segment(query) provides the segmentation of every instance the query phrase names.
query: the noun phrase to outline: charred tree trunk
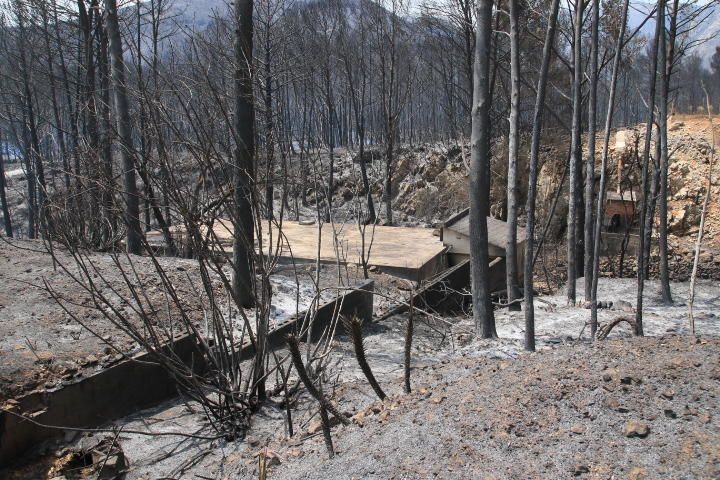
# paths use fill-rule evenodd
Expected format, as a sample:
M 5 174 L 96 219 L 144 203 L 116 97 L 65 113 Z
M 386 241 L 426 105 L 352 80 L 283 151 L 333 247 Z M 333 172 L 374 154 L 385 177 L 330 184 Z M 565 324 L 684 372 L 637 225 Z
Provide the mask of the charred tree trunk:
M 58 58 L 63 77 L 63 86 L 68 113 L 69 118 L 71 147 L 70 151 L 66 152 L 67 156 L 72 156 L 77 158 L 77 149 L 79 141 L 79 135 L 77 121 L 77 110 L 74 106 L 71 91 L 67 63 L 66 65 L 64 50 L 60 35 L 60 25 L 56 0 L 52 0 L 54 28 L 54 35 L 58 50 Z M 67 171 L 70 172 L 70 158 L 67 158 Z
M 326 201 L 327 205 L 325 219 L 328 223 L 331 219 L 334 189 L 334 162 L 335 140 L 335 111 L 332 90 L 330 67 L 328 62 L 325 74 L 325 83 L 328 114 L 328 128 L 327 137 L 329 156 L 328 188 Z
M 394 156 L 395 126 L 394 118 L 392 118 L 392 113 L 390 113 L 390 117 L 388 120 L 386 144 L 385 167 L 386 171 L 385 182 L 386 206 L 387 225 L 393 225 L 393 220 L 392 201 L 393 197 L 392 184 Z
M 234 155 L 235 165 L 234 192 L 234 210 L 235 220 L 234 224 L 233 261 L 234 272 L 233 279 L 233 290 L 240 307 L 250 307 L 254 305 L 253 284 L 254 225 L 253 220 L 253 193 L 255 145 L 254 141 L 254 121 L 253 90 L 251 68 L 253 45 L 253 0 L 236 0 L 235 5 L 236 39 L 235 46 L 235 118 L 234 125 L 236 144 Z
M 471 142 L 470 187 L 470 247 L 473 310 L 476 332 L 484 338 L 497 338 L 493 308 L 490 297 L 489 280 L 489 262 L 487 217 L 489 213 L 490 175 L 490 137 L 491 133 L 490 114 L 491 99 L 490 94 L 490 71 L 489 60 L 492 29 L 492 0 L 479 0 L 478 5 L 474 76 Z
M 507 219 L 508 227 L 506 255 L 506 278 L 507 298 L 509 310 L 520 310 L 520 305 L 513 302 L 519 297 L 517 250 L 518 185 L 517 171 L 518 167 L 519 117 L 520 75 L 520 64 L 519 13 L 518 0 L 509 0 L 511 59 L 511 98 L 509 124 L 508 147 L 509 152 L 507 182 Z
M 537 192 L 537 185 L 539 161 L 540 140 L 542 129 L 549 67 L 555 35 L 559 8 L 559 0 L 553 0 L 550 13 L 548 27 L 543 48 L 542 62 L 538 82 L 534 114 L 529 167 L 528 190 L 526 205 L 527 218 L 526 231 L 527 236 L 525 248 L 524 263 L 524 293 L 525 315 L 525 350 L 535 351 L 534 293 L 533 270 L 534 260 L 535 208 Z
M 6 188 L 3 153 L 2 151 L 3 139 L 0 135 L 0 207 L 2 208 L 5 233 L 7 237 L 13 237 L 12 222 L 6 196 Z
M 22 115 L 22 127 L 23 157 L 26 177 L 28 202 L 28 238 L 35 239 L 37 235 L 36 221 L 37 211 L 37 196 L 36 192 L 37 184 L 35 178 L 33 156 L 33 149 L 31 145 L 30 138 L 27 126 L 27 112 L 23 104 Z
M 582 149 L 581 140 L 582 88 L 583 70 L 582 47 L 583 0 L 575 0 L 574 23 L 573 48 L 573 102 L 572 125 L 571 152 L 569 175 L 569 204 L 567 226 L 567 294 L 568 303 L 574 305 L 576 301 L 576 280 L 578 276 L 578 256 L 580 240 L 577 235 L 580 219 L 579 203 L 580 195 L 577 178 L 581 175 L 581 153 Z
M 359 164 L 361 173 L 361 178 L 367 202 L 367 214 L 366 223 L 373 223 L 377 220 L 374 203 L 368 177 L 365 155 L 366 131 L 366 94 L 368 79 L 365 55 L 365 33 L 364 26 L 361 22 L 360 54 L 359 62 L 360 64 L 359 81 L 353 70 L 352 60 L 349 53 L 344 29 L 342 38 L 344 50 L 342 57 L 350 91 L 350 99 L 352 114 L 354 115 L 358 145 Z
M 102 136 L 101 157 L 102 179 L 102 200 L 103 214 L 114 230 L 116 226 L 116 215 L 114 214 L 113 171 L 112 146 L 114 132 L 112 126 L 110 104 L 110 94 L 111 86 L 109 58 L 109 38 L 107 37 L 106 30 L 99 26 L 100 30 L 100 53 L 98 63 L 100 77 L 101 103 L 100 110 L 101 114 Z
M 265 118 L 265 138 L 266 160 L 266 175 L 265 196 L 266 218 L 272 220 L 274 217 L 274 132 L 273 115 L 272 90 L 273 80 L 271 66 L 270 23 L 268 21 L 267 30 L 265 33 L 265 53 L 264 64 L 265 86 L 264 98 Z
M 635 328 L 635 335 L 643 336 L 643 302 L 645 275 L 645 252 L 650 246 L 646 239 L 646 230 L 645 223 L 648 215 L 649 195 L 648 183 L 650 155 L 650 147 L 654 117 L 656 85 L 658 62 L 658 48 L 661 37 L 661 32 L 664 28 L 664 16 L 665 0 L 659 0 L 657 10 L 657 19 L 655 32 L 651 50 L 651 65 L 649 73 L 648 118 L 646 126 L 645 142 L 643 151 L 641 181 L 642 186 L 640 212 L 640 227 L 637 278 L 637 298 Z
M 56 80 L 54 69 L 53 53 L 51 47 L 47 6 L 45 2 L 41 2 L 39 6 L 43 24 L 43 38 L 48 57 L 48 79 L 50 87 L 50 95 L 57 139 L 59 145 L 61 160 L 64 172 L 63 176 L 66 192 L 70 192 L 70 182 L 69 167 L 65 137 L 65 133 L 62 126 L 62 121 L 58 104 Z
M 592 257 L 592 277 L 590 297 L 591 313 L 590 325 L 592 338 L 596 337 L 598 327 L 597 318 L 597 294 L 599 275 L 600 242 L 602 225 L 604 214 L 604 208 L 608 158 L 610 137 L 615 106 L 615 101 L 618 75 L 620 67 L 628 14 L 629 0 L 624 0 L 620 29 L 616 45 L 615 55 L 613 62 L 607 111 L 604 130 L 601 161 L 600 182 L 598 193 L 597 208 L 594 223 L 594 239 Z
M 31 214 L 28 219 L 29 225 L 29 238 L 35 238 L 37 229 L 36 223 L 42 225 L 42 218 L 46 204 L 46 185 L 42 158 L 40 150 L 35 111 L 28 61 L 26 55 L 27 39 L 25 25 L 25 15 L 24 6 L 18 2 L 16 6 L 20 44 L 20 67 L 22 71 L 22 82 L 26 133 L 29 137 L 26 143 L 26 162 L 30 167 L 27 172 L 27 177 Z
M 123 58 L 122 43 L 119 27 L 117 5 L 116 0 L 105 0 L 106 16 L 106 25 L 109 42 L 109 51 L 111 59 L 111 72 L 115 103 L 115 110 L 122 162 L 123 174 L 123 183 L 125 210 L 124 214 L 127 231 L 126 236 L 126 247 L 128 252 L 134 254 L 140 254 L 142 233 L 140 226 L 138 189 L 137 191 L 135 164 L 128 95 L 125 80 L 125 63 Z
M 87 11 L 84 0 L 79 0 L 79 13 L 80 27 L 83 38 L 83 65 L 79 65 L 79 73 L 84 70 L 84 75 L 81 94 L 84 95 L 82 112 L 83 118 L 83 135 L 89 147 L 89 151 L 86 155 L 84 165 L 78 164 L 78 179 L 82 176 L 80 169 L 82 165 L 85 169 L 85 177 L 90 181 L 85 183 L 100 182 L 98 172 L 100 140 L 96 84 L 95 30 L 99 9 L 98 0 L 90 0 L 90 7 Z M 91 218 L 87 221 L 94 227 L 89 235 L 95 235 L 98 222 L 92 221 L 100 218 L 100 212 L 101 200 L 98 195 L 99 188 L 88 188 L 82 191 L 89 196 L 88 202 L 84 202 L 88 209 L 84 214 Z
M 588 106 L 588 148 L 585 171 L 585 211 L 584 234 L 585 259 L 584 264 L 584 289 L 586 302 L 591 299 L 594 272 L 593 261 L 595 236 L 593 229 L 593 208 L 595 173 L 595 161 L 597 110 L 598 73 L 599 44 L 599 6 L 600 0 L 592 0 L 591 54 L 590 63 L 590 80 Z M 622 37 L 617 47 L 618 50 L 622 48 Z M 620 56 L 617 50 L 615 55 Z
M 668 174 L 669 164 L 667 119 L 668 111 L 668 99 L 670 92 L 670 84 L 675 54 L 675 43 L 677 32 L 677 17 L 679 5 L 679 0 L 674 0 L 671 15 L 667 52 L 665 46 L 665 31 L 662 32 L 660 59 L 664 62 L 661 72 L 662 85 L 659 100 L 659 119 L 661 152 L 660 159 L 659 206 L 659 234 L 660 278 L 662 298 L 665 304 L 673 304 L 670 286 L 668 256 L 668 206 L 667 202 L 668 190 Z

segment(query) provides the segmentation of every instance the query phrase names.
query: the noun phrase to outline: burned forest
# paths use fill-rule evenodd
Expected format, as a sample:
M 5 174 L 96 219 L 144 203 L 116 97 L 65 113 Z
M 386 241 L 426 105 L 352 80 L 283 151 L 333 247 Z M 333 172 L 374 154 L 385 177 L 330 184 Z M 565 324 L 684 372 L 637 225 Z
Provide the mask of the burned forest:
M 0 480 L 157 479 L 359 479 L 454 478 L 720 479 L 720 54 L 720 0 L 0 0 Z

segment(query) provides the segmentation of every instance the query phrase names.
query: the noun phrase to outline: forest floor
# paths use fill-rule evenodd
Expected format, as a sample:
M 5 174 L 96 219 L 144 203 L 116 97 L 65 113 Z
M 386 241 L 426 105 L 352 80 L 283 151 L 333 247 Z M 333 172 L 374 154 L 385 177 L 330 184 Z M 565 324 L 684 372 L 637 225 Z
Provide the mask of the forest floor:
M 85 288 L 88 279 L 81 274 L 74 258 L 56 245 L 54 249 L 55 263 L 44 242 L 24 240 L 5 241 L 0 241 L 0 265 L 4 280 L 0 284 L 0 402 L 35 389 L 52 390 L 122 360 L 125 355 L 140 352 L 140 346 L 113 324 L 95 305 L 91 296 Z M 109 299 L 119 311 L 127 313 L 127 318 L 140 322 L 126 302 L 121 301 L 119 295 L 131 300 L 126 282 L 116 265 L 121 265 L 134 284 L 140 288 L 151 311 L 162 312 L 168 309 L 166 291 L 150 258 L 102 253 L 89 253 L 82 257 L 101 293 Z M 296 269 L 283 269 L 274 273 L 270 279 L 274 295 L 271 310 L 271 326 L 307 309 L 316 293 L 313 282 L 314 266 L 301 265 Z M 195 319 L 197 328 L 203 330 L 203 297 L 197 260 L 157 257 L 157 261 L 171 282 L 188 316 Z M 336 285 L 336 276 L 324 267 L 321 273 L 321 288 Z M 334 298 L 333 292 L 326 290 L 320 293 L 323 302 Z M 219 280 L 215 278 L 218 293 L 223 290 Z M 255 313 L 249 310 L 245 313 L 252 317 Z M 80 325 L 73 315 L 85 325 Z
M 720 425 L 716 414 L 720 389 L 720 340 L 707 338 L 691 343 L 687 337 L 655 337 L 549 349 L 535 355 L 522 355 L 513 360 L 465 356 L 415 370 L 413 394 L 393 394 L 384 403 L 376 402 L 355 413 L 352 428 L 338 428 L 334 439 L 338 455 L 330 461 L 319 440 L 301 449 L 302 457 L 292 448 L 278 448 L 278 455 L 287 459 L 271 471 L 271 478 L 566 478 L 717 478 L 720 473 Z
M 687 335 L 687 307 L 679 300 L 688 284 L 673 284 L 677 305 L 661 306 L 655 282 L 649 283 L 645 325 L 648 338 L 633 338 L 626 324 L 614 328 L 607 341 L 589 343 L 583 326 L 589 310 L 566 306 L 563 294 L 539 297 L 537 314 L 538 354 L 522 352 L 523 312 L 497 311 L 498 340 L 476 340 L 471 319 L 464 317 L 431 320 L 418 317 L 413 344 L 412 394 L 402 393 L 403 338 L 407 317 L 405 313 L 365 325 L 366 357 L 389 399 L 380 403 L 358 368 L 349 339 L 342 335 L 335 341 L 327 371 L 325 390 L 354 422 L 350 427 L 333 426 L 333 436 L 337 456 L 329 461 L 321 435 L 316 403 L 304 393 L 296 397 L 293 413 L 294 437 L 288 438 L 282 396 L 272 397 L 254 416 L 246 439 L 234 442 L 119 433 L 117 441 L 129 461 L 128 479 L 182 478 L 205 479 L 258 478 L 259 454 L 267 455 L 268 478 L 346 479 L 355 478 L 689 478 L 714 479 L 720 475 L 720 424 L 717 411 L 720 393 L 720 321 L 716 315 L 720 302 L 718 282 L 701 281 L 696 306 L 698 340 Z M 179 399 L 113 423 L 124 430 L 213 434 L 196 405 Z M 600 283 L 600 298 L 614 303 L 613 309 L 601 309 L 601 324 L 618 316 L 632 316 L 631 280 L 603 279 Z M 57 460 L 56 453 L 69 451 L 50 445 L 48 457 L 7 477 L 11 479 L 28 478 L 47 472 Z M 70 442 L 70 451 L 97 444 L 102 435 L 85 435 Z
M 695 312 L 699 341 L 688 337 L 687 304 L 688 278 L 709 161 L 710 130 L 703 116 L 673 118 L 670 128 L 671 172 L 669 203 L 671 212 L 670 259 L 675 305 L 662 306 L 657 281 L 647 283 L 644 314 L 646 338 L 633 338 L 626 324 L 617 325 L 606 342 L 589 343 L 586 322 L 590 311 L 565 304 L 562 254 L 542 256 L 535 276 L 543 295 L 536 300 L 538 354 L 523 353 L 524 313 L 496 310 L 498 340 L 476 340 L 471 318 L 418 318 L 413 347 L 413 394 L 402 394 L 403 341 L 407 314 L 396 315 L 365 325 L 367 358 L 390 399 L 378 403 L 356 363 L 348 337 L 339 336 L 331 353 L 325 387 L 354 424 L 332 428 L 337 457 L 328 461 L 319 428 L 316 403 L 304 393 L 295 398 L 295 436 L 289 440 L 281 396 L 274 397 L 257 412 L 246 440 L 231 442 L 119 433 L 117 441 L 129 460 L 128 479 L 182 478 L 256 478 L 260 452 L 268 456 L 269 478 L 659 478 L 720 478 L 720 339 L 720 182 L 713 181 L 706 242 L 702 251 Z M 18 241 L 14 247 L 0 241 L 0 266 L 7 281 L 0 282 L 0 401 L 33 389 L 53 390 L 66 381 L 107 366 L 123 357 L 104 344 L 107 336 L 127 354 L 139 347 L 121 336 L 92 305 L 89 297 L 65 271 L 56 268 L 39 241 Z M 467 205 L 466 153 L 461 146 L 423 146 L 400 149 L 397 170 L 397 223 L 430 226 Z M 180 399 L 114 422 L 125 430 L 213 433 L 194 404 Z M 599 311 L 600 323 L 634 315 L 635 279 L 616 277 L 605 264 L 598 299 L 613 306 Z M 293 274 L 279 272 L 274 283 L 276 320 L 302 309 L 313 287 L 307 267 L 298 293 Z M 0 473 L 0 479 L 45 478 L 63 448 L 80 449 L 98 442 L 98 435 L 67 436 L 63 444 L 46 446 L 48 455 L 22 470 Z M 336 198 L 339 220 L 354 218 L 359 181 L 351 153 L 341 153 Z M 163 258 L 159 261 L 190 308 L 200 312 L 191 278 L 196 274 L 197 261 Z M 409 294 L 407 283 L 376 272 L 376 313 Z M 164 294 L 148 259 L 136 258 L 135 263 L 142 286 L 154 301 L 163 303 Z M 23 175 L 15 166 L 9 180 L 16 225 L 23 221 Z M 95 337 L 76 323 L 42 286 L 45 279 L 99 335 Z M 122 285 L 111 254 L 92 253 L 89 257 L 112 285 Z M 371 166 L 372 187 L 379 198 L 382 168 Z M 546 158 L 564 159 L 561 145 L 545 152 Z M 61 250 L 57 257 L 66 265 L 74 262 Z M 310 205 L 302 213 L 311 219 L 316 213 Z M 657 256 L 652 259 L 651 277 L 656 277 Z M 629 258 L 626 275 L 633 275 L 633 261 Z M 549 237 L 547 251 L 552 252 L 557 243 Z M 559 177 L 551 168 L 545 178 Z M 547 184 L 550 195 L 558 185 Z M 330 268 L 326 281 L 336 278 Z

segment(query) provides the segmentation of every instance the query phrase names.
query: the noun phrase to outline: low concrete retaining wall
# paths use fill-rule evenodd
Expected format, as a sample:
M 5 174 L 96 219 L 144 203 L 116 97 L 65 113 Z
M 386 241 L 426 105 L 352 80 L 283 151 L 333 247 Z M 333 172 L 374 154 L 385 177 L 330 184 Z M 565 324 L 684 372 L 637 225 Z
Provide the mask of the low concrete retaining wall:
M 603 232 L 601 236 L 600 255 L 609 257 L 619 255 L 623 248 L 624 241 L 626 241 L 624 233 L 619 233 Z M 625 253 L 626 257 L 637 257 L 637 253 L 639 249 L 639 236 L 636 234 L 629 234 L 627 238 L 627 243 Z M 657 242 L 653 241 L 653 247 Z
M 470 305 L 471 299 L 470 295 L 465 293 L 471 289 L 470 270 L 470 259 L 465 259 L 440 274 L 428 282 L 416 291 L 414 298 L 414 304 L 417 308 L 434 311 L 444 314 L 455 314 L 467 311 Z M 490 262 L 490 292 L 505 290 L 505 257 L 498 257 Z M 384 317 L 403 312 L 409 309 L 408 305 L 404 304 L 396 307 L 385 313 Z
M 17 399 L 17 411 L 29 416 L 41 424 L 75 428 L 92 428 L 143 409 L 154 406 L 177 395 L 174 381 L 161 367 L 153 363 L 151 354 L 142 353 L 54 391 L 33 392 Z M 62 430 L 41 427 L 4 411 L 0 411 L 0 467 L 8 466 L 40 443 L 64 435 Z M 373 312 L 373 282 L 369 281 L 319 307 L 315 313 L 312 325 L 314 339 L 337 314 L 352 315 L 369 321 Z M 299 328 L 298 318 L 303 319 L 307 316 L 303 313 L 296 318 L 292 318 L 270 332 L 268 338 L 269 348 L 273 349 L 282 346 L 287 335 Z M 177 340 L 172 347 L 179 357 L 190 365 L 195 349 L 194 337 L 186 336 Z M 251 358 L 255 349 L 247 344 L 240 351 L 241 358 Z

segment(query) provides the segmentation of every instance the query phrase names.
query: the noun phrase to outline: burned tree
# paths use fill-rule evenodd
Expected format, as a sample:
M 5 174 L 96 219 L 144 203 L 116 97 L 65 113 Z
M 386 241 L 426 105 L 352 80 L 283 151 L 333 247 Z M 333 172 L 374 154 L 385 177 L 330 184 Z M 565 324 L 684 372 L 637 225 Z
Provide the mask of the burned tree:
M 132 128 L 128 95 L 125 80 L 125 63 L 123 57 L 123 50 L 118 18 L 117 0 L 105 0 L 106 16 L 106 27 L 108 32 L 111 63 L 112 80 L 115 103 L 115 113 L 121 153 L 123 173 L 123 185 L 125 209 L 124 218 L 127 230 L 126 235 L 126 248 L 129 253 L 140 254 L 142 233 L 140 225 L 139 196 L 136 181 L 135 153 L 133 145 Z
M 524 284 L 525 350 L 535 351 L 534 284 L 533 280 L 535 220 L 540 146 L 545 106 L 545 100 L 552 47 L 554 41 L 559 9 L 559 0 L 553 0 L 549 17 L 549 21 L 543 49 L 542 63 L 538 82 L 533 121 L 528 183 L 528 191 L 526 207 L 527 215 L 527 222 L 526 226 L 527 238 L 525 247 L 524 270 Z
M 649 212 L 650 199 L 649 176 L 650 151 L 652 132 L 655 116 L 655 97 L 657 81 L 658 57 L 659 44 L 664 30 L 664 12 L 665 4 L 664 0 L 660 0 L 657 7 L 657 19 L 653 42 L 651 46 L 650 68 L 648 75 L 649 92 L 648 97 L 648 120 L 646 124 L 645 140 L 642 159 L 641 186 L 640 226 L 637 275 L 637 301 L 635 322 L 634 326 L 635 334 L 639 336 L 643 336 L 643 306 L 644 286 L 646 274 L 646 252 L 650 247 L 650 237 L 649 233 L 652 217 Z
M 581 132 L 583 68 L 582 49 L 582 36 L 583 16 L 585 5 L 584 0 L 575 0 L 573 26 L 573 68 L 572 101 L 573 109 L 572 118 L 571 153 L 569 172 L 569 191 L 567 229 L 567 295 L 568 303 L 572 304 L 576 303 L 576 281 L 578 277 L 578 264 L 581 260 L 582 244 L 578 233 L 584 231 L 580 228 L 581 222 L 581 196 L 580 183 L 578 179 L 582 177 L 582 157 Z
M 234 84 L 235 90 L 235 106 L 234 129 L 235 141 L 234 160 L 233 225 L 234 229 L 233 248 L 233 289 L 236 299 L 240 306 L 251 307 L 254 303 L 253 285 L 254 225 L 253 213 L 255 144 L 252 72 L 253 32 L 253 0 L 236 0 L 234 10 L 236 31 L 234 64 L 235 72 Z
M 492 0 L 479 0 L 478 5 L 477 35 L 475 54 L 471 143 L 470 180 L 470 252 L 473 310 L 476 332 L 484 338 L 497 338 L 495 322 L 489 287 L 489 265 L 487 217 L 489 213 L 490 193 L 490 108 L 491 104 L 490 91 L 490 56 L 492 25 Z
M 518 0 L 509 0 L 511 59 L 511 89 L 510 122 L 508 141 L 509 156 L 508 161 L 507 188 L 507 216 L 508 230 L 506 256 L 506 278 L 507 300 L 510 309 L 519 310 L 519 304 L 514 303 L 519 296 L 517 250 L 517 228 L 519 187 L 518 182 L 519 119 L 520 87 L 520 64 L 519 11 Z

